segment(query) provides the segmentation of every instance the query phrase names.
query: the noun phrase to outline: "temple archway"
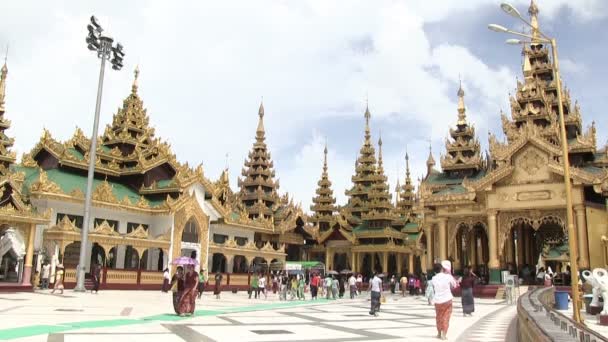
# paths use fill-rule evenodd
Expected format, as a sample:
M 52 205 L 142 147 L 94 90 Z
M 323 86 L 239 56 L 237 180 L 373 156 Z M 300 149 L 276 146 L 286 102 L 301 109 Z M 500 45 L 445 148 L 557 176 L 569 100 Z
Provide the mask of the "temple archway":
M 139 260 L 140 260 L 138 251 L 130 245 L 128 247 L 127 245 L 125 252 L 124 265 L 124 269 L 129 269 L 133 270 L 134 269 L 138 269 L 139 264 Z
M 245 273 L 247 272 L 249 267 L 248 266 L 247 258 L 245 256 L 241 255 L 235 255 L 233 261 L 233 268 L 232 272 L 235 273 Z
M 110 268 L 111 269 L 116 269 L 117 257 L 117 247 L 112 247 L 108 253 L 108 256 L 106 260 L 106 267 Z
M 567 234 L 565 233 L 563 223 L 560 218 L 548 218 L 541 221 L 537 221 L 522 219 L 514 221 L 505 241 L 502 251 L 503 257 L 502 261 L 506 268 L 512 272 L 519 275 L 528 283 L 533 283 L 535 279 L 534 275 L 541 266 L 546 269 L 550 267 L 552 272 L 559 273 L 565 271 L 569 260 L 569 254 Z M 557 278 L 557 283 L 566 283 L 569 279 L 566 280 Z M 523 269 L 527 269 L 526 273 Z
M 75 268 L 78 264 L 79 260 L 80 246 L 81 245 L 80 241 L 76 241 L 67 245 L 64 250 L 63 255 L 60 256 L 60 260 L 62 260 L 65 268 Z
M 333 268 L 334 270 L 339 272 L 348 268 L 348 257 L 346 253 L 335 253 L 334 256 L 333 264 Z
M 222 273 L 226 273 L 226 266 L 227 260 L 225 256 L 223 254 L 219 253 L 214 253 L 212 257 L 212 267 L 211 272 L 214 273 L 218 272 Z
M 373 275 L 372 257 L 370 253 L 364 253 L 362 259 L 361 267 L 360 270 L 363 275 L 369 278 Z
M 387 272 L 387 276 L 390 277 L 391 275 L 395 275 L 400 273 L 400 270 L 397 270 L 397 256 L 395 253 L 391 253 L 388 255 Z
M 93 243 L 91 254 L 91 258 L 90 263 L 91 269 L 93 269 L 93 265 L 97 264 L 101 266 L 102 267 L 105 265 L 106 255 L 105 251 L 103 247 L 96 243 Z

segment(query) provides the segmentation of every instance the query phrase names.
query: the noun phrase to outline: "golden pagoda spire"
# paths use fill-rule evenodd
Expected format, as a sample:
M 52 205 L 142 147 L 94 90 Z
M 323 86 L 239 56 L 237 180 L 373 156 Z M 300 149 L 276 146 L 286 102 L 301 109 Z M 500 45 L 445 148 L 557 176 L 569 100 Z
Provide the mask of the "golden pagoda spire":
M 326 231 L 332 227 L 330 227 L 334 214 L 337 209 L 335 205 L 336 200 L 333 196 L 333 191 L 331 188 L 332 183 L 329 179 L 328 173 L 327 158 L 328 150 L 326 141 L 324 151 L 324 159 L 323 170 L 321 175 L 321 179 L 317 182 L 318 186 L 316 192 L 317 196 L 312 199 L 313 204 L 309 207 L 313 213 L 310 222 L 318 226 L 321 231 Z
M 534 42 L 538 42 L 538 38 L 540 38 L 539 27 L 538 18 L 539 10 L 534 0 L 531 0 L 530 6 L 529 7 L 528 12 L 530 16 L 530 23 L 532 27 L 532 31 L 531 33 L 533 38 L 532 41 Z
M 264 111 L 263 100 L 260 104 L 260 105 L 258 113 L 259 117 L 258 125 L 256 131 L 256 140 L 259 141 L 263 141 L 265 137 L 265 132 L 263 120 L 264 115 Z
M 460 80 L 460 83 L 459 88 L 457 93 L 458 99 L 458 120 L 457 124 L 460 125 L 465 125 L 466 123 L 466 111 L 464 101 L 464 95 L 465 95 L 464 91 L 462 87 L 462 83 Z
M 258 113 L 259 117 L 259 121 L 256 131 L 256 140 L 246 160 L 241 174 L 242 178 L 239 178 L 238 185 L 241 189 L 239 196 L 241 202 L 245 207 L 251 219 L 257 218 L 274 219 L 274 208 L 280 201 L 277 191 L 279 187 L 279 181 L 274 179 L 275 173 L 273 169 L 274 165 L 265 142 L 265 132 L 263 123 L 264 111 L 263 102 L 261 102 Z
M 371 141 L 371 136 L 369 122 L 371 115 L 369 110 L 369 106 L 366 106 L 364 117 L 366 121 L 365 124 L 365 137 L 364 142 L 360 149 L 359 154 L 355 161 L 355 174 L 352 178 L 353 186 L 344 192 L 349 198 L 346 206 L 348 214 L 347 220 L 354 225 L 358 224 L 364 215 L 368 210 L 367 201 L 368 203 L 368 195 L 371 190 L 371 184 L 376 182 L 378 178 L 376 155 L 375 149 Z
M 7 58 L 5 54 L 5 60 L 4 64 L 0 70 L 0 174 L 5 175 L 11 164 L 15 162 L 15 153 L 9 150 L 13 145 L 14 139 L 8 137 L 5 132 L 10 126 L 10 122 L 4 118 L 5 108 L 4 106 L 5 102 L 6 80 L 7 78 L 8 70 L 6 62 Z M 7 48 L 7 55 L 8 53 L 8 46 Z
M 396 211 L 398 215 L 402 218 L 409 219 L 411 218 L 415 195 L 414 191 L 414 187 L 411 181 L 411 178 L 409 164 L 409 155 L 406 148 L 406 153 L 405 157 L 406 163 L 406 174 L 405 181 L 404 185 L 400 187 L 398 195 L 399 199 L 397 202 L 397 207 Z

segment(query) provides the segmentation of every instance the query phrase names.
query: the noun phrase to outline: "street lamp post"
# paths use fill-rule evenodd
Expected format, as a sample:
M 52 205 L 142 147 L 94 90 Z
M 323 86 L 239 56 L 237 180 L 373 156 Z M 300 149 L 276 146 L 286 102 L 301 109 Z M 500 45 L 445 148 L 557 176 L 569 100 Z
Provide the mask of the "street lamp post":
M 568 152 L 568 145 L 563 108 L 561 79 L 559 72 L 559 63 L 557 51 L 557 44 L 555 38 L 550 38 L 540 31 L 534 17 L 533 24 L 524 19 L 518 10 L 508 3 L 501 3 L 501 9 L 508 14 L 522 21 L 533 30 L 531 35 L 510 30 L 502 26 L 494 24 L 487 25 L 492 31 L 512 34 L 530 39 L 530 40 L 509 39 L 505 42 L 509 44 L 548 43 L 551 45 L 553 62 L 553 78 L 556 83 L 561 142 L 564 171 L 564 180 L 566 191 L 566 210 L 571 273 L 571 287 L 573 310 L 573 320 L 578 323 L 582 322 L 582 318 L 580 314 L 579 295 L 578 283 L 579 279 L 577 257 L 578 259 L 578 248 L 576 238 L 576 232 L 574 227 L 572 209 L 572 193 L 570 175 L 570 166 Z
M 81 233 L 81 239 L 79 259 L 79 267 L 77 270 L 77 283 L 74 291 L 81 292 L 85 292 L 84 282 L 86 259 L 86 251 L 87 247 L 93 185 L 96 156 L 97 138 L 104 74 L 106 60 L 113 56 L 111 62 L 113 70 L 119 70 L 123 67 L 122 60 L 124 56 L 123 47 L 119 42 L 113 47 L 113 39 L 108 35 L 102 34 L 103 30 L 96 18 L 93 15 L 90 19 L 92 23 L 87 26 L 89 33 L 86 39 L 89 50 L 97 52 L 97 56 L 101 61 L 93 129 L 91 136 L 91 143 L 89 153 L 89 161 L 83 225 Z

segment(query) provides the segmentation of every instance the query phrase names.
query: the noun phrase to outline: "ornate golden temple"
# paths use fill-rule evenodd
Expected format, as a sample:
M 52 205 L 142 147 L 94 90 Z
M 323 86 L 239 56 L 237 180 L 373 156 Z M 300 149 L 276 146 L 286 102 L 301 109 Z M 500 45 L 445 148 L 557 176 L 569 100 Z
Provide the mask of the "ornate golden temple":
M 227 168 L 215 182 L 206 177 L 201 166 L 194 167 L 178 162 L 168 143 L 156 136 L 138 92 L 138 68 L 128 96 L 98 139 L 92 213 L 89 237 L 87 269 L 96 263 L 104 266 L 102 287 L 133 289 L 158 288 L 162 282 L 162 270 L 180 255 L 195 255 L 206 272 L 224 272 L 227 286 L 247 286 L 249 270 L 281 264 L 285 261 L 322 261 L 328 270 L 351 270 L 368 275 L 376 270 L 390 274 L 425 273 L 436 259 L 452 259 L 457 271 L 470 265 L 489 282 L 500 282 L 499 270 L 520 271 L 524 265 L 550 264 L 557 268 L 568 264 L 565 192 L 557 107 L 563 106 L 567 130 L 575 215 L 580 268 L 587 268 L 607 265 L 608 147 L 597 148 L 594 124 L 584 131 L 580 106 L 565 91 L 560 105 L 553 73 L 554 65 L 545 46 L 535 43 L 523 47 L 523 77 L 511 99 L 511 115 L 501 114 L 505 141 L 489 134 L 489 151 L 483 153 L 473 124 L 467 119 L 464 90 L 459 87 L 456 124 L 450 129 L 438 171 L 432 152 L 428 155 L 426 175 L 416 190 L 410 175 L 409 154 L 405 155 L 406 169 L 402 186 L 396 185 L 394 202 L 385 173 L 381 138 L 374 145 L 371 133 L 371 111 L 365 108 L 363 139 L 345 205 L 337 205 L 330 179 L 326 145 L 324 161 L 310 213 L 306 213 L 286 194 L 281 194 L 266 140 L 263 103 L 259 108 L 255 139 L 238 180 L 238 192 L 231 188 Z M 5 117 L 5 94 L 8 70 L 5 62 L 0 78 L 0 182 L 3 192 L 0 208 L 0 288 L 30 287 L 32 276 L 42 263 L 65 264 L 67 285 L 74 283 L 80 245 L 90 141 L 78 128 L 70 139 L 61 143 L 44 130 L 37 145 L 17 163 L 11 148 L 14 141 L 5 134 L 11 123 Z M 538 25 L 538 9 L 533 1 L 529 11 L 533 25 Z

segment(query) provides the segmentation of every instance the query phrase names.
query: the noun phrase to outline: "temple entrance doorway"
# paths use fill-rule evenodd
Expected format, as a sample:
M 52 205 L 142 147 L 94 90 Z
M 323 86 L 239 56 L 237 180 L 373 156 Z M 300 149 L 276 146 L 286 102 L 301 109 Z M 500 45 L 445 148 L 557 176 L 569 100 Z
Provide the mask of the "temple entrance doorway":
M 105 265 L 105 258 L 106 260 L 104 248 L 99 245 L 100 244 L 94 243 L 93 243 L 91 255 L 90 268 L 92 270 L 94 264 L 100 265 L 101 268 Z
M 547 271 L 551 270 L 555 277 L 553 282 L 558 285 L 569 283 L 569 277 L 561 273 L 566 271 L 569 263 L 569 256 L 568 241 L 563 224 L 560 219 L 549 217 L 537 221 L 522 219 L 514 221 L 503 245 L 504 264 L 512 274 L 518 274 L 527 283 L 534 283 L 536 274 L 541 266 Z
M 212 265 L 211 272 L 214 273 L 218 272 L 223 273 L 227 272 L 226 271 L 226 258 L 223 254 L 219 253 L 215 253 L 212 257 Z
M 348 257 L 346 253 L 335 253 L 334 256 L 333 265 L 333 269 L 338 272 L 340 272 L 349 268 L 349 266 Z
M 470 267 L 478 276 L 487 281 L 488 274 L 487 265 L 489 261 L 489 247 L 487 234 L 483 224 L 477 223 L 472 225 L 461 223 L 458 227 L 455 243 L 456 243 L 455 268 L 459 271 L 463 271 L 465 267 Z

